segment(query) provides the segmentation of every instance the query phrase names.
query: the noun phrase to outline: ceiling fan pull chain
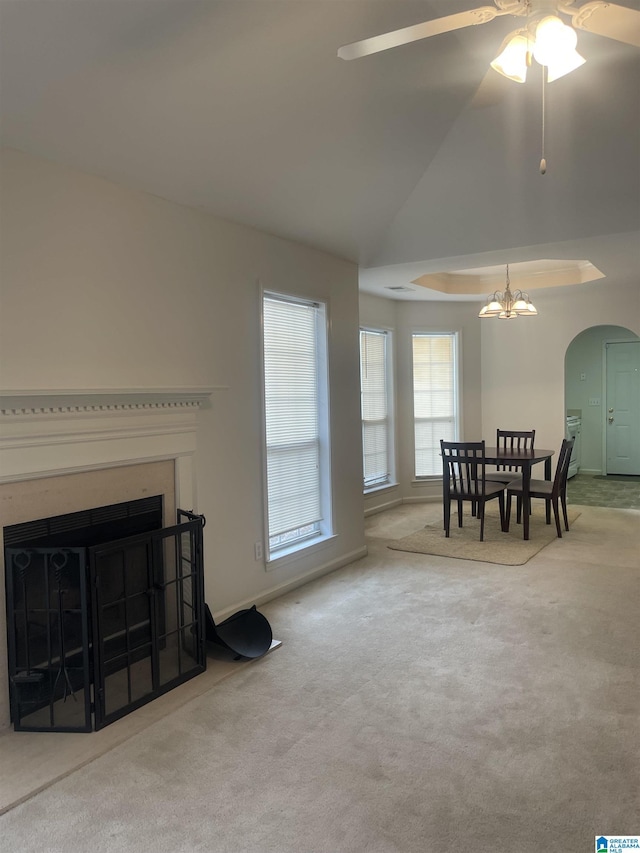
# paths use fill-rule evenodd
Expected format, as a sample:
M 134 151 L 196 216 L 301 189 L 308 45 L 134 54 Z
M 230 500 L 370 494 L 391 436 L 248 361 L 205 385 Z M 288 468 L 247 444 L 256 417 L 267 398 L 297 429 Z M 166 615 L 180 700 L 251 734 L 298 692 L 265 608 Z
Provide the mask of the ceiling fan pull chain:
M 542 154 L 539 168 L 540 174 L 544 175 L 546 173 L 547 165 L 545 155 L 545 136 L 546 114 L 546 73 L 545 66 L 542 66 L 542 125 L 541 154 Z

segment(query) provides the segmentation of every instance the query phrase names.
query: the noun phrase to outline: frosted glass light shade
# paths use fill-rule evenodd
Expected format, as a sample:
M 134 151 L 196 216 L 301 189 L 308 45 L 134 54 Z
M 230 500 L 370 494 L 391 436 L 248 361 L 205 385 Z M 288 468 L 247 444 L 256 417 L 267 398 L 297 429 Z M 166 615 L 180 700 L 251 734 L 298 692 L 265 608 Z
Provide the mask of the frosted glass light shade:
M 570 52 L 560 57 L 547 65 L 547 82 L 551 82 L 569 73 L 584 64 L 586 60 L 574 49 Z
M 565 24 L 557 17 L 552 15 L 542 19 L 536 28 L 535 39 L 533 50 L 534 57 L 539 64 L 550 66 L 558 62 L 561 58 L 574 52 L 577 44 L 577 36 L 574 30 Z
M 492 297 L 490 301 L 483 306 L 478 316 L 482 318 L 487 317 L 497 317 L 504 309 L 504 305 L 496 299 Z
M 528 66 L 527 55 L 529 51 L 529 41 L 520 31 L 507 37 L 503 43 L 499 54 L 491 63 L 491 67 L 499 73 L 516 82 L 525 83 Z

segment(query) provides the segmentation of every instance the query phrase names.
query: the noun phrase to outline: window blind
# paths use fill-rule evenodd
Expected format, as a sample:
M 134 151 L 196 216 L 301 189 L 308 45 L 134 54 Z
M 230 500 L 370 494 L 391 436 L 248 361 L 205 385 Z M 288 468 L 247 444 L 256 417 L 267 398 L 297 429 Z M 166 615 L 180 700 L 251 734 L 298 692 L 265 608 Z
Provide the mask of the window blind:
M 268 530 L 271 547 L 286 543 L 290 533 L 294 540 L 315 531 L 321 519 L 318 399 L 318 305 L 265 296 L 263 306 L 264 330 L 264 366 L 268 502 Z
M 387 334 L 381 331 L 361 330 L 360 335 L 362 432 L 363 450 L 363 481 L 365 490 L 388 482 L 390 477 L 390 456 L 389 415 L 387 377 Z
M 440 475 L 442 471 L 442 462 L 440 456 L 440 439 L 455 441 L 457 434 L 457 406 L 455 348 L 455 334 L 430 334 L 416 333 L 412 335 L 413 353 L 413 383 L 415 450 L 415 473 L 417 477 Z

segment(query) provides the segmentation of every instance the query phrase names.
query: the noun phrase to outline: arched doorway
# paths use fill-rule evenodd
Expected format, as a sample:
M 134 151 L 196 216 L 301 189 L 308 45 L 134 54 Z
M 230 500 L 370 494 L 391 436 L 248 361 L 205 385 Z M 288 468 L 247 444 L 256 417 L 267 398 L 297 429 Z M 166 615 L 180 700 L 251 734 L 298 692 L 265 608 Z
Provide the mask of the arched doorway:
M 633 332 L 623 327 L 604 325 L 589 328 L 577 335 L 568 347 L 565 356 L 565 405 L 567 417 L 580 418 L 580 471 L 590 474 L 640 475 L 640 338 Z

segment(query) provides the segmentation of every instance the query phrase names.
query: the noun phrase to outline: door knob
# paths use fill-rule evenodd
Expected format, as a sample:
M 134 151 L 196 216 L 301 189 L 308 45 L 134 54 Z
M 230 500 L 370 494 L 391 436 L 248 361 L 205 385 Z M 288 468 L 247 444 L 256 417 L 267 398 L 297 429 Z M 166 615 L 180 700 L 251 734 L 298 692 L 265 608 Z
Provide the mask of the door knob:
M 611 415 L 612 414 L 614 410 L 613 408 L 609 408 L 608 411 Z
M 614 418 L 611 416 L 609 416 L 608 419 L 608 421 L 610 424 L 614 422 Z

